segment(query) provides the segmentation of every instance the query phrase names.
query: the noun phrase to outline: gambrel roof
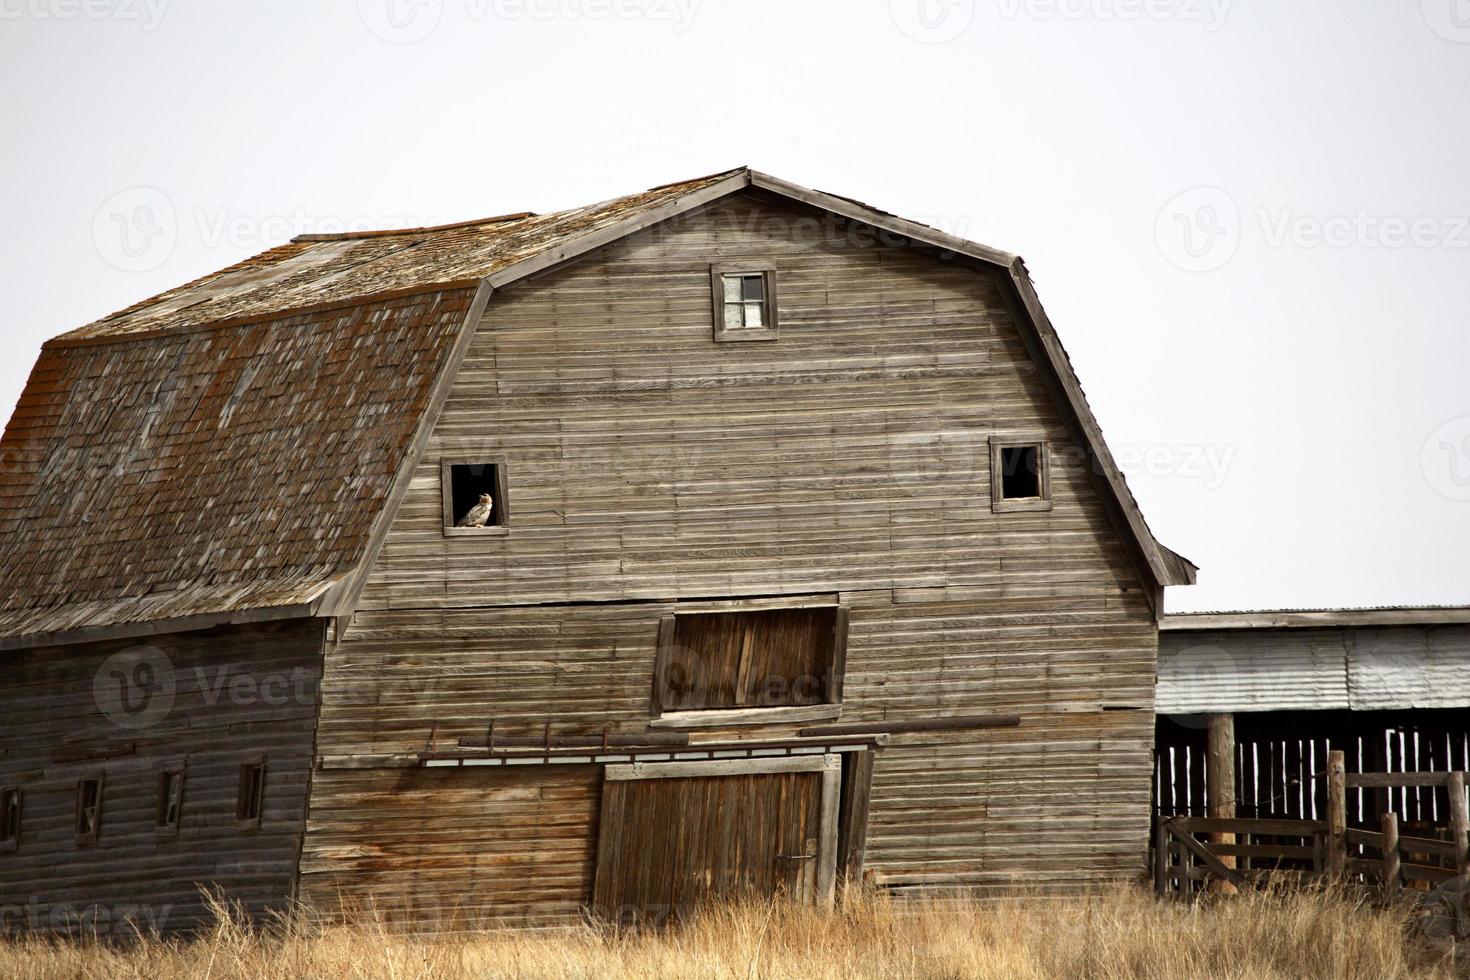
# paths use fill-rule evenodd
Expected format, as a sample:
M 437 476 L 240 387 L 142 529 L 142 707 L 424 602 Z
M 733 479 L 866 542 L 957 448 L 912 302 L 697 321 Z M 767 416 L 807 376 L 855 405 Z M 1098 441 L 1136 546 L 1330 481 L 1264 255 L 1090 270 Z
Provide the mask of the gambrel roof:
M 1020 259 L 853 202 L 741 168 L 581 208 L 543 215 L 517 214 L 433 228 L 303 237 L 46 342 L 0 445 L 0 648 L 199 627 L 224 622 L 339 614 L 346 609 L 394 510 L 485 304 L 497 288 L 730 194 L 753 191 L 878 229 L 1002 272 L 1012 285 L 1022 333 L 1079 444 L 1088 451 L 1110 515 L 1156 586 L 1192 583 L 1195 567 L 1154 540 L 1111 455 Z

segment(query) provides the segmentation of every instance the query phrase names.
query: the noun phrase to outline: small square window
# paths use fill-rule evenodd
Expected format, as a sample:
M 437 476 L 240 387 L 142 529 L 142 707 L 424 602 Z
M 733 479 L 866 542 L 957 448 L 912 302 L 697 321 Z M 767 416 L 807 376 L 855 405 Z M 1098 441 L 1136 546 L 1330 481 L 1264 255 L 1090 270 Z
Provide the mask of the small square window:
M 767 262 L 735 266 L 711 266 L 714 314 L 714 340 L 719 341 L 744 340 L 775 340 L 777 335 L 774 268 Z
M 184 778 L 183 769 L 170 769 L 162 771 L 159 775 L 159 792 L 156 816 L 156 830 L 162 835 L 176 835 L 180 824 Z
M 239 776 L 239 787 L 237 801 L 237 821 L 239 825 L 258 827 L 262 821 L 264 789 L 266 766 L 264 760 L 255 760 L 241 765 Z
M 76 835 L 78 844 L 95 844 L 99 836 L 102 813 L 103 791 L 103 780 L 100 775 L 79 779 L 77 790 Z
M 11 850 L 15 848 L 20 837 L 22 807 L 22 793 L 19 787 L 12 786 L 0 788 L 0 850 Z
M 1024 511 L 1046 511 L 1051 509 L 1048 448 L 1044 440 L 1034 439 L 991 439 L 992 505 L 993 512 Z
M 498 459 L 481 460 L 443 460 L 441 468 L 444 528 L 449 532 L 471 534 L 502 529 L 509 525 L 508 487 L 505 462 Z

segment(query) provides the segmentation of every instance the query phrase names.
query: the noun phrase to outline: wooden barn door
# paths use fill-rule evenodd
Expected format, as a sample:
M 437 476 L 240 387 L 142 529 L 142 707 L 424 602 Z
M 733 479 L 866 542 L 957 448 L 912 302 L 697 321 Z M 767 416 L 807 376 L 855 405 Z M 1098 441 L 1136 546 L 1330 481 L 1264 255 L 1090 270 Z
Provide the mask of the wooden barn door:
M 601 916 L 621 922 L 659 922 L 688 911 L 705 900 L 750 895 L 763 898 L 783 894 L 804 902 L 830 902 L 835 882 L 837 797 L 841 762 L 833 755 L 773 759 L 678 763 L 644 763 L 606 767 L 593 905 Z

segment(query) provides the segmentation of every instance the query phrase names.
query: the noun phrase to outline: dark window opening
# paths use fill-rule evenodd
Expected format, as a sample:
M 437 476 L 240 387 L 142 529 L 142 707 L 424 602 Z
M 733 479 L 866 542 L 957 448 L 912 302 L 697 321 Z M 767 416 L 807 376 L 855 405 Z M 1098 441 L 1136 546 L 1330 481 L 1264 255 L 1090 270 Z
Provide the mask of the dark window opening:
M 502 527 L 508 524 L 508 498 L 504 463 L 445 463 L 442 476 L 444 483 L 444 518 L 447 527 L 465 528 Z
M 176 832 L 180 823 L 184 774 L 181 770 L 168 770 L 160 773 L 159 784 L 159 794 L 156 818 L 156 826 L 158 830 Z
M 266 767 L 263 761 L 241 764 L 237 805 L 237 821 L 259 826 L 262 817 L 265 773 Z
M 805 608 L 675 615 L 660 653 L 658 711 L 678 711 L 812 705 L 838 703 L 847 629 L 847 610 L 836 607 Z
M 102 813 L 102 779 L 98 777 L 82 778 L 78 783 L 77 798 L 76 833 L 79 843 L 88 843 L 95 842 L 99 836 Z
M 1036 445 L 1002 447 L 1000 454 L 1002 499 L 1037 498 L 1041 496 L 1040 477 L 1040 447 Z
M 15 844 L 20 836 L 22 796 L 19 787 L 6 787 L 0 790 L 0 844 Z

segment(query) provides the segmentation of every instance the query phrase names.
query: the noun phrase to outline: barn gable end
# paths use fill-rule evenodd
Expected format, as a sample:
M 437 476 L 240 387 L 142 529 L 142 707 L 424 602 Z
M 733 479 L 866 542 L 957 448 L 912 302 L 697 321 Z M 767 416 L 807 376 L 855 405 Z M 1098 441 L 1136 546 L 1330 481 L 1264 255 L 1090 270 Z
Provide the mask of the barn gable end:
M 1009 269 L 922 247 L 756 187 L 721 199 L 499 288 L 488 304 L 356 605 L 328 651 L 313 814 L 302 865 L 304 894 L 325 902 L 341 889 L 412 907 L 417 916 L 466 915 L 489 921 L 552 920 L 578 912 L 609 873 L 599 867 L 601 765 L 552 764 L 513 769 L 422 768 L 426 758 L 489 737 L 526 745 L 544 737 L 628 740 L 670 730 L 654 708 L 662 620 L 722 609 L 839 606 L 848 618 L 841 709 L 762 724 L 689 729 L 691 744 L 732 739 L 775 744 L 823 721 L 871 729 L 979 714 L 1020 716 L 1016 727 L 897 736 L 869 761 L 869 811 L 856 849 L 869 880 L 899 890 L 1027 884 L 1061 888 L 1128 876 L 1141 861 L 1147 831 L 1155 633 L 1150 566 L 1119 527 L 1066 403 L 1023 329 L 1027 306 Z M 775 268 L 780 333 L 775 343 L 715 343 L 710 268 Z M 444 529 L 443 460 L 479 460 L 506 468 L 509 525 L 468 534 Z M 1050 454 L 1050 510 L 995 513 L 991 499 L 991 439 L 1042 441 Z M 1041 833 L 1048 848 L 1014 846 Z

